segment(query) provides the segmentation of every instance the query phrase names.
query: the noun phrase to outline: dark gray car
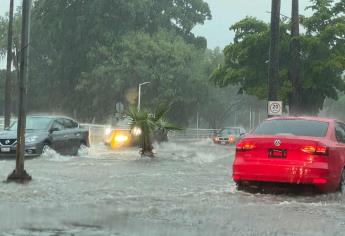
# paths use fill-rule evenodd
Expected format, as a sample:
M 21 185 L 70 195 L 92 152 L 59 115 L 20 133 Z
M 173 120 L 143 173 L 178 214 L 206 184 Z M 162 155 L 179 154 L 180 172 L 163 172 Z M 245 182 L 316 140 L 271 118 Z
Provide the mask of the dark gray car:
M 28 116 L 26 120 L 25 154 L 25 156 L 39 156 L 47 149 L 51 148 L 63 155 L 77 155 L 78 151 L 81 146 L 89 146 L 89 130 L 81 128 L 77 122 L 70 118 L 61 116 Z M 10 128 L 0 133 L 0 157 L 8 157 L 15 156 L 16 152 L 17 136 L 17 121 Z

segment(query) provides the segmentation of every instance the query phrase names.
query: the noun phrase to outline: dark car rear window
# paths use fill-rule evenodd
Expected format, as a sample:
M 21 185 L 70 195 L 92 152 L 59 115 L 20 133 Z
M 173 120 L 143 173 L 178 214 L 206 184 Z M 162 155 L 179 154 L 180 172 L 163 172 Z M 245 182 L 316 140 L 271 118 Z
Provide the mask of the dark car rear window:
M 229 135 L 238 135 L 240 134 L 240 130 L 236 128 L 226 128 L 220 131 L 220 135 L 226 136 Z
M 259 135 L 286 135 L 305 136 L 318 137 L 322 137 L 326 136 L 329 124 L 328 122 L 315 121 L 311 120 L 301 120 L 295 119 L 297 120 L 269 120 L 265 121 L 256 128 L 252 133 Z

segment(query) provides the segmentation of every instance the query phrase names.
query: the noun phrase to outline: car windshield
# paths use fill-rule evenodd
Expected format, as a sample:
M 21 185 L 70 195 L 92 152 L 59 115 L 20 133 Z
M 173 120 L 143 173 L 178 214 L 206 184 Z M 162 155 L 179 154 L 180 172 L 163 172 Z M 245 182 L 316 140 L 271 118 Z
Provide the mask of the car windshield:
M 51 118 L 43 117 L 27 117 L 26 122 L 26 130 L 48 130 L 50 124 L 52 119 Z M 17 121 L 14 123 L 13 123 L 9 130 L 17 130 Z
M 301 136 L 320 137 L 324 137 L 327 132 L 329 124 L 326 122 L 317 121 L 309 120 L 300 120 L 297 119 L 293 120 L 269 120 L 264 122 L 253 131 L 252 134 L 261 135 L 284 135 L 282 136 L 288 135 Z
M 226 136 L 227 135 L 238 135 L 240 134 L 240 130 L 236 128 L 228 128 L 221 130 L 219 134 L 222 135 Z
M 121 127 L 126 126 L 130 126 L 128 125 L 132 122 L 131 121 L 127 116 L 126 118 L 120 119 L 116 124 L 116 126 L 120 126 Z

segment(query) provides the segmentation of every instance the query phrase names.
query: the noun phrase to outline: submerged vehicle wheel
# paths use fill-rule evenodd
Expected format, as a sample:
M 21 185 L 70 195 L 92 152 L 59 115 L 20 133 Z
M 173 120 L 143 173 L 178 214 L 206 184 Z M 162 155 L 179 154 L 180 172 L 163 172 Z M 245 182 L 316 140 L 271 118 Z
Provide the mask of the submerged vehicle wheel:
M 246 188 L 245 187 L 242 182 L 237 182 L 236 184 L 236 188 L 238 191 L 242 191 Z
M 41 154 L 44 154 L 48 152 L 51 148 L 47 143 L 45 143 L 42 148 L 42 150 Z
M 87 146 L 83 143 L 82 142 L 79 146 L 79 148 L 77 150 L 75 155 L 82 156 L 88 155 L 88 146 Z

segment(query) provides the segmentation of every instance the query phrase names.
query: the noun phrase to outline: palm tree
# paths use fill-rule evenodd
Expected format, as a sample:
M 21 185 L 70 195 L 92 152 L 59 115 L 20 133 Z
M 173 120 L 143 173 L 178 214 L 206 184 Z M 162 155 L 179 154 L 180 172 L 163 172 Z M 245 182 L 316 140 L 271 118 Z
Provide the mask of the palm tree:
M 146 111 L 142 110 L 139 111 L 134 107 L 129 108 L 125 113 L 131 121 L 130 125 L 132 133 L 140 131 L 138 134 L 139 136 L 139 145 L 141 149 L 140 152 L 141 155 L 144 156 L 154 157 L 152 141 L 153 141 L 153 136 L 154 132 L 158 131 L 164 133 L 166 133 L 171 130 L 180 130 L 182 129 L 175 126 L 162 118 L 168 111 L 168 106 L 160 106 L 153 115 Z

